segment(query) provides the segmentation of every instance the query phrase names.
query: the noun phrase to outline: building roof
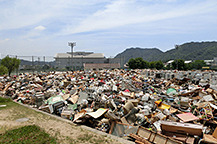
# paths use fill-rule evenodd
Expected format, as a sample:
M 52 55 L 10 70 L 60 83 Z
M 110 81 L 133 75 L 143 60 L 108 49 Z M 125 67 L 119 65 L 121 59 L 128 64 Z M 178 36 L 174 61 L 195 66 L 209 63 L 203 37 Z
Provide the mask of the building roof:
M 213 62 L 215 61 L 213 60 L 204 60 L 204 62 L 208 63 Z
M 192 60 L 187 60 L 189 61 L 184 61 L 184 63 L 189 64 L 187 63 L 192 63 Z
M 169 64 L 173 62 L 175 60 L 171 60 L 166 63 Z
M 71 55 L 66 53 L 57 53 L 56 55 L 55 53 L 55 58 L 66 58 L 71 57 Z
M 104 54 L 102 53 L 90 53 L 92 54 L 84 55 L 73 55 L 73 58 L 104 58 Z M 67 58 L 71 57 L 71 54 L 67 53 L 57 53 L 56 55 L 55 53 L 55 58 Z
M 187 64 L 192 62 L 192 60 L 187 60 L 189 61 L 184 61 L 184 63 L 188 63 Z M 171 60 L 166 63 L 168 64 L 170 64 L 175 61 L 173 60 Z
M 118 63 L 96 63 L 94 64 L 84 63 L 84 69 L 91 69 L 96 68 L 94 69 L 107 68 L 120 68 L 120 64 Z

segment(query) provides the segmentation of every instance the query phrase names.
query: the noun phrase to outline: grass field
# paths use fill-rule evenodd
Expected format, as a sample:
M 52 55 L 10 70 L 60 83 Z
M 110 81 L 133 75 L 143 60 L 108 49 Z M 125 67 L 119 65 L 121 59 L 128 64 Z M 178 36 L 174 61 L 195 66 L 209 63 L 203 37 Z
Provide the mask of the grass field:
M 0 97 L 0 105 L 6 105 L 6 107 L 0 107 L 0 143 L 52 143 L 75 144 L 90 144 L 88 143 L 97 144 L 116 144 L 120 142 L 114 140 L 109 137 L 105 135 L 101 135 L 87 130 L 79 126 L 66 122 L 60 120 L 50 116 L 33 110 L 13 102 L 9 99 L 7 99 Z M 27 118 L 30 120 L 23 122 L 17 122 L 16 119 Z
M 29 126 L 25 126 L 15 129 L 6 131 L 4 134 L 0 134 L 0 143 L 9 144 L 14 143 L 19 144 L 40 144 L 38 143 L 42 144 L 44 143 L 55 144 L 57 143 L 54 137 L 52 137 L 39 127 L 35 125 L 27 125 Z

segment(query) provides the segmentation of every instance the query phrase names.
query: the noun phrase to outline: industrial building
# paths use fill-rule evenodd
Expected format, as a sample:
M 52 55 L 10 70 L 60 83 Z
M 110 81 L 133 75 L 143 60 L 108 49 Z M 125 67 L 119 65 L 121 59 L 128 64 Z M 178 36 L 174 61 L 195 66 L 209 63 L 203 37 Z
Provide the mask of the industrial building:
M 55 58 L 55 67 L 59 69 L 69 68 L 70 69 L 77 70 L 84 69 L 84 64 L 98 64 L 109 63 L 109 62 L 106 58 L 103 53 L 84 52 L 76 52 L 72 53 L 68 52 L 69 53 L 57 53 L 54 58 Z

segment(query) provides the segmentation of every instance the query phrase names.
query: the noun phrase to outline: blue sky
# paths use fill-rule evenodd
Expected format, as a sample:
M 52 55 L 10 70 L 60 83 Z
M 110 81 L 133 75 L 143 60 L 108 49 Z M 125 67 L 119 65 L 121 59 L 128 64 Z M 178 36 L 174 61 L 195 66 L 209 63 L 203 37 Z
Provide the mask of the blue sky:
M 207 41 L 217 41 L 217 0 L 30 0 L 0 0 L 0 51 L 1 55 L 9 54 L 13 55 L 32 56 L 53 56 L 57 53 L 64 53 L 71 50 L 67 42 L 76 42 L 76 46 L 73 51 L 92 51 L 98 53 L 104 53 L 106 57 L 114 56 L 118 53 L 122 52 L 127 48 L 133 47 L 152 48 L 158 48 L 163 51 L 174 48 L 174 44 L 181 44 L 192 41 L 196 42 Z

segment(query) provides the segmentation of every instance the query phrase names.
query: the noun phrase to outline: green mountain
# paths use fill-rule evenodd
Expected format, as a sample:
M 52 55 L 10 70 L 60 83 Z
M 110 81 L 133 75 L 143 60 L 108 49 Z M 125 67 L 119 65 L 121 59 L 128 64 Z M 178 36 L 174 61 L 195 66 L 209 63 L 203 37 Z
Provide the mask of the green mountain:
M 150 61 L 154 61 L 161 60 L 165 62 L 166 61 L 175 59 L 192 60 L 210 60 L 217 56 L 217 42 L 191 42 L 189 43 L 185 43 L 181 45 L 177 45 L 177 47 L 173 49 L 163 52 L 160 50 L 156 48 L 131 48 L 127 49 L 123 52 L 115 56 L 115 58 L 120 58 L 124 59 L 124 62 L 128 62 L 130 58 L 142 57 L 144 60 L 150 62 Z
M 116 55 L 115 58 L 116 59 L 122 59 L 120 60 L 125 62 L 124 63 L 128 62 L 129 60 L 129 59 L 138 57 L 142 57 L 144 60 L 149 61 L 153 61 L 153 59 L 157 59 L 158 56 L 163 54 L 164 53 L 160 50 L 156 48 L 129 48 L 127 49 L 123 52 Z

